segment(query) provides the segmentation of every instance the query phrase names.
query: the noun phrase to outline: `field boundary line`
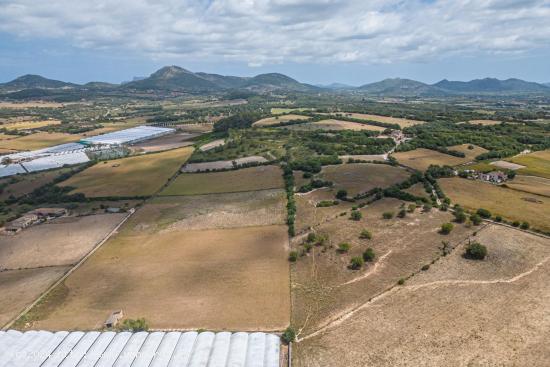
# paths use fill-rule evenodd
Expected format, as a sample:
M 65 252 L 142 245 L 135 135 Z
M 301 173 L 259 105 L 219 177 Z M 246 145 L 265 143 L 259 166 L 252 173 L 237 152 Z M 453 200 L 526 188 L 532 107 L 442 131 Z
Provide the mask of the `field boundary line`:
M 71 268 L 59 279 L 38 296 L 38 298 L 28 306 L 20 313 L 14 318 L 4 325 L 1 330 L 6 330 L 10 328 L 14 323 L 26 314 L 35 306 L 42 300 L 55 288 L 59 285 L 65 280 L 75 271 L 104 244 L 115 234 L 117 233 L 119 228 L 136 212 L 136 208 L 132 208 L 127 216 L 112 230 L 101 240 L 96 244 L 96 246 Z

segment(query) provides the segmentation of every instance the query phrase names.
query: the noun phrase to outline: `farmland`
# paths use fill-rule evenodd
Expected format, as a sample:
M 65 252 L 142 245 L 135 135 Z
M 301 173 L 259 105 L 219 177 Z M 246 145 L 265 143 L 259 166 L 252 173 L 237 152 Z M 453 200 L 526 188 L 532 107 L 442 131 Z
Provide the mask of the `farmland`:
M 479 155 L 487 152 L 487 150 L 481 147 L 469 144 L 461 144 L 463 145 L 458 145 L 447 147 L 449 150 L 454 151 L 460 152 L 465 154 L 465 158 L 469 161 L 474 161 L 477 156 Z
M 118 196 L 127 197 L 152 195 L 162 187 L 181 167 L 193 152 L 193 148 L 187 147 L 169 151 L 101 162 L 79 173 L 59 185 L 75 187 L 74 192 L 84 193 L 88 197 L 103 197 Z
M 5 128 L 9 130 L 21 130 L 34 129 L 48 126 L 57 125 L 61 123 L 59 120 L 42 120 L 40 121 L 23 121 L 11 123 L 0 125 L 0 127 Z
M 444 192 L 450 197 L 452 201 L 472 210 L 476 210 L 481 207 L 487 209 L 495 215 L 500 215 L 504 218 L 513 221 L 528 221 L 533 227 L 547 231 L 550 230 L 550 225 L 547 219 L 550 214 L 550 198 L 496 186 L 491 184 L 475 181 L 457 178 L 445 178 L 440 180 L 440 184 Z
M 342 113 L 343 116 L 367 121 L 375 121 L 385 123 L 394 124 L 398 124 L 402 128 L 413 126 L 426 123 L 425 121 L 415 120 L 385 116 L 371 114 L 353 113 Z
M 377 187 L 384 188 L 403 181 L 411 175 L 405 169 L 384 164 L 356 163 L 351 164 L 324 166 L 319 176 L 323 179 L 334 183 L 335 189 L 346 189 L 349 195 L 353 196 L 360 193 L 366 192 Z
M 548 321 L 538 315 L 546 313 L 545 300 L 550 290 L 548 286 L 549 249 L 547 240 L 513 230 L 495 226 L 489 226 L 479 232 L 476 239 L 487 245 L 490 256 L 484 262 L 473 262 L 463 258 L 464 244 L 400 287 L 395 287 L 362 304 L 346 317 L 317 335 L 298 344 L 296 362 L 297 366 L 322 365 L 351 365 L 404 366 L 417 363 L 425 365 L 475 365 L 479 364 L 498 365 L 542 365 L 548 354 L 544 341 L 548 336 Z M 369 344 L 370 348 L 358 348 L 356 353 L 349 353 L 349 345 L 359 345 Z M 400 340 L 407 340 L 396 348 L 396 342 Z
M 485 119 L 481 119 L 477 120 L 472 120 L 468 121 L 468 123 L 473 124 L 487 126 L 497 125 L 502 123 L 501 121 Z
M 51 182 L 60 175 L 67 172 L 71 172 L 69 168 L 61 168 L 63 169 L 52 170 L 24 175 L 13 178 L 5 178 L 0 180 L 0 184 L 4 184 L 6 185 L 0 195 L 0 199 L 4 200 L 11 196 L 18 197 L 27 194 L 44 185 Z
M 306 120 L 310 118 L 311 117 L 301 115 L 289 114 L 285 115 L 278 116 L 265 118 L 257 121 L 253 123 L 253 126 L 262 127 L 270 126 L 294 120 Z
M 82 136 L 74 134 L 56 133 L 40 132 L 20 137 L 13 139 L 0 141 L 0 148 L 15 150 L 32 150 L 46 148 L 55 145 L 73 142 L 80 140 Z
M 543 177 L 550 178 L 550 150 L 546 150 L 523 155 L 516 156 L 510 159 L 511 162 L 522 165 L 527 167 L 519 170 L 518 173 L 526 175 L 531 175 Z
M 393 154 L 399 163 L 406 166 L 417 170 L 424 171 L 431 165 L 437 165 L 444 166 L 442 165 L 456 166 L 468 162 L 470 159 L 457 157 L 431 150 L 422 148 L 419 148 L 414 150 L 405 152 L 398 152 Z
M 188 173 L 180 174 L 160 195 L 193 195 L 211 193 L 234 192 L 260 190 L 278 188 L 282 188 L 283 184 L 281 170 L 275 166 L 258 166 L 260 167 L 243 168 L 243 169 L 220 172 L 200 173 Z
M 384 128 L 376 126 L 341 120 L 332 119 L 324 120 L 293 125 L 284 127 L 284 128 L 292 130 L 337 130 L 350 130 L 359 131 L 363 130 L 376 131 L 380 132 L 385 130 Z
M 550 179 L 543 178 L 534 176 L 529 176 L 517 175 L 513 180 L 506 182 L 506 186 L 512 189 L 550 197 Z

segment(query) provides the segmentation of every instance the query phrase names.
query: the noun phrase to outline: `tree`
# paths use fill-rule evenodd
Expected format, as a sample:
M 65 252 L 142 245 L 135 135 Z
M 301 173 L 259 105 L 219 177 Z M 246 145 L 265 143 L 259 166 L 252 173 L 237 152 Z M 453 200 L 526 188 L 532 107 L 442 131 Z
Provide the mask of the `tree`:
M 363 260 L 367 262 L 371 262 L 373 261 L 375 257 L 375 253 L 373 249 L 369 247 L 363 252 L 362 257 L 363 255 Z
M 294 341 L 296 337 L 296 333 L 294 329 L 293 328 L 289 326 L 283 333 L 282 336 L 282 340 L 287 344 L 288 344 Z
M 351 245 L 348 243 L 340 243 L 338 246 L 338 252 L 342 253 L 346 253 L 350 251 Z
M 347 194 L 348 196 L 347 190 L 343 189 L 339 189 L 336 195 L 337 200 L 338 199 L 343 200 L 347 199 Z
M 528 222 L 522 222 L 520 226 L 521 229 L 525 230 L 529 229 L 530 225 Z
M 441 225 L 441 228 L 440 233 L 446 235 L 450 233 L 453 229 L 454 227 L 452 223 L 445 223 Z
M 491 218 L 491 212 L 488 210 L 483 208 L 479 208 L 477 211 L 477 214 L 481 217 L 486 219 Z
M 472 214 L 470 217 L 471 222 L 475 225 L 477 225 L 481 224 L 482 220 L 482 218 L 477 214 Z
M 487 248 L 483 245 L 477 242 L 472 242 L 474 243 L 471 243 L 466 246 L 466 250 L 463 257 L 475 260 L 483 260 L 487 255 Z
M 361 232 L 359 237 L 362 239 L 372 239 L 372 234 L 369 230 L 365 229 L 364 228 Z
M 350 218 L 351 220 L 358 221 L 362 219 L 362 214 L 361 212 L 357 210 L 353 210 L 351 213 Z
M 352 258 L 351 258 L 349 267 L 354 270 L 357 270 L 361 268 L 364 264 L 364 259 L 361 257 L 357 256 Z
M 467 218 L 466 214 L 462 211 L 456 211 L 454 212 L 455 220 L 458 223 L 463 223 L 465 222 Z
M 288 260 L 291 262 L 296 262 L 298 257 L 298 252 L 296 251 L 291 251 L 289 254 Z

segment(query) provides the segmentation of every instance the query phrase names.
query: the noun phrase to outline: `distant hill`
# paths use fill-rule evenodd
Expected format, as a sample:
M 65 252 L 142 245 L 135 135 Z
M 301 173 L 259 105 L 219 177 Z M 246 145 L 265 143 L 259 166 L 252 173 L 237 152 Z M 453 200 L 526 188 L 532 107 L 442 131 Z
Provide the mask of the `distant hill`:
M 384 95 L 409 96 L 441 95 L 445 94 L 445 92 L 427 84 L 413 80 L 397 78 L 390 79 L 387 79 L 377 82 L 364 85 L 358 88 L 358 90 L 365 92 L 369 94 Z
M 244 87 L 251 90 L 260 91 L 286 90 L 291 91 L 301 91 L 303 92 L 314 91 L 318 89 L 317 87 L 310 85 L 301 83 L 285 75 L 278 73 L 270 73 L 266 74 L 261 74 L 247 80 L 247 81 Z
M 513 79 L 501 80 L 493 78 L 486 78 L 482 79 L 477 79 L 467 82 L 443 80 L 433 85 L 443 90 L 461 93 L 509 93 L 532 92 L 550 92 L 550 89 L 546 86 L 537 83 L 524 81 L 519 79 Z
M 79 86 L 76 84 L 50 79 L 37 75 L 28 74 L 17 78 L 11 81 L 6 83 L 0 84 L 0 88 L 14 91 L 28 89 L 47 89 L 70 88 L 74 88 Z
M 214 91 L 220 88 L 213 82 L 206 79 L 178 66 L 167 66 L 158 70 L 145 79 L 130 82 L 123 85 L 123 88 L 127 89 L 148 90 L 160 90 L 183 91 L 197 92 L 200 91 Z
M 324 85 L 320 84 L 316 85 L 317 87 L 325 89 L 336 90 L 347 90 L 356 89 L 357 87 L 342 83 L 330 83 L 332 84 Z

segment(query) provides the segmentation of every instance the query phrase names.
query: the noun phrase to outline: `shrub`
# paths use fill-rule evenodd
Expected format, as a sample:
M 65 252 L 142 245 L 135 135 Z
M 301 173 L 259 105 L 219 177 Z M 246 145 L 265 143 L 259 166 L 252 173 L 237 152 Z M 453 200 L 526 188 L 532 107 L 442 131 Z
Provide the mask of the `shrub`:
M 336 195 L 337 200 L 338 199 L 343 200 L 347 199 L 347 195 L 348 195 L 346 190 L 342 189 L 339 189 Z
M 528 222 L 522 222 L 520 226 L 521 229 L 525 230 L 529 229 L 530 225 Z
M 294 341 L 296 337 L 296 333 L 294 329 L 292 327 L 288 327 L 283 333 L 281 339 L 282 337 L 283 342 L 287 344 L 292 342 Z
M 356 256 L 358 257 L 355 257 L 351 258 L 350 263 L 350 269 L 357 270 L 361 268 L 364 264 L 364 261 L 362 257 Z
M 491 217 L 491 212 L 489 210 L 481 208 L 480 207 L 477 211 L 477 214 L 481 217 L 487 219 Z
M 354 210 L 351 212 L 350 219 L 353 220 L 358 221 L 362 219 L 362 213 L 356 210 Z
M 373 249 L 369 247 L 363 252 L 362 256 L 364 261 L 368 262 L 372 262 L 373 261 L 375 257 L 375 253 Z
M 404 278 L 400 278 L 397 283 L 399 285 L 403 285 L 405 283 L 405 279 Z
M 465 222 L 467 218 L 466 214 L 462 211 L 455 211 L 454 215 L 455 217 L 455 221 L 458 223 L 463 223 Z
M 416 207 L 416 205 L 414 204 L 409 204 L 408 207 L 407 211 L 410 213 L 413 213 L 415 211 Z
M 394 215 L 394 213 L 392 212 L 384 212 L 382 216 L 384 220 L 385 219 L 392 219 Z
M 369 230 L 365 229 L 364 228 L 361 232 L 359 237 L 362 239 L 372 239 L 372 234 Z
M 498 222 L 502 222 L 503 218 L 499 215 L 498 214 L 495 218 L 495 221 Z
M 464 257 L 475 260 L 483 260 L 487 255 L 487 248 L 483 245 L 477 242 L 474 242 L 467 245 L 466 250 L 464 254 Z
M 520 223 L 519 221 L 514 221 L 512 224 L 512 226 L 517 227 L 521 224 Z
M 291 262 L 296 262 L 298 258 L 298 252 L 296 251 L 292 251 L 289 253 L 288 260 Z
M 133 332 L 146 331 L 149 329 L 148 325 L 145 319 L 144 318 L 141 318 L 137 319 L 128 319 L 124 320 L 121 326 L 121 330 L 129 331 Z
M 406 213 L 407 213 L 405 209 L 401 209 L 398 213 L 397 216 L 400 218 L 404 218 L 406 217 Z
M 338 252 L 342 253 L 346 253 L 350 251 L 351 245 L 348 243 L 340 243 L 338 246 Z
M 423 210 L 425 212 L 430 212 L 432 208 L 432 205 L 427 203 L 425 205 L 424 203 Z
M 313 244 L 309 242 L 305 242 L 303 246 L 304 246 L 304 250 L 308 253 L 310 252 L 313 247 Z
M 454 227 L 452 223 L 445 223 L 441 225 L 441 228 L 440 233 L 443 234 L 447 235 L 448 234 L 452 231 Z
M 424 265 L 421 269 L 422 271 L 426 271 L 431 267 L 429 266 L 431 265 L 428 264 Z
M 482 220 L 482 219 L 478 214 L 474 214 L 470 216 L 470 218 L 471 222 L 475 225 L 477 225 L 481 224 Z

